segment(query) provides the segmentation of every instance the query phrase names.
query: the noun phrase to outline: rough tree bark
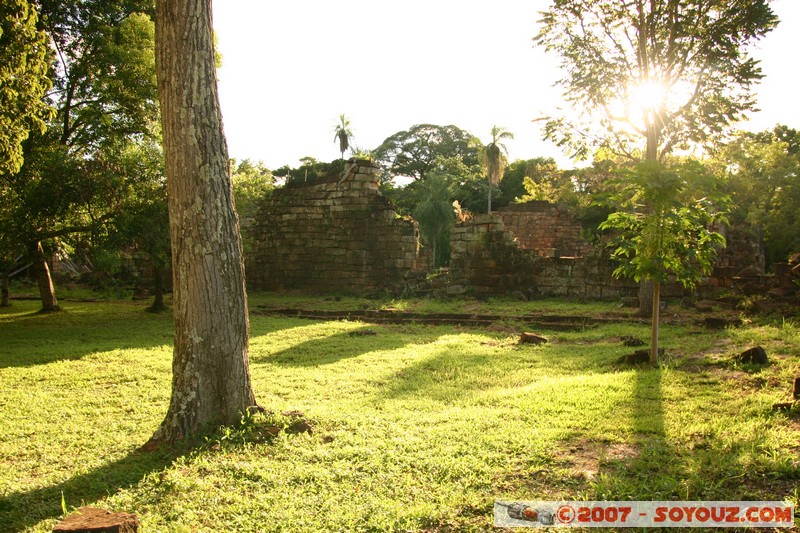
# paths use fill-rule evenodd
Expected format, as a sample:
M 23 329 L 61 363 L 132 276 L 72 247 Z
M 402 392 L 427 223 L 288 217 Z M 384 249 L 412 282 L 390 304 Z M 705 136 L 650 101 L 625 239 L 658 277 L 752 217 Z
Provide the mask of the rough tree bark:
M 49 267 L 40 241 L 37 241 L 29 243 L 29 252 L 32 263 L 32 270 L 37 280 L 42 307 L 41 312 L 55 312 L 60 310 L 56 297 Z
M 0 307 L 6 307 L 10 306 L 10 294 L 9 285 L 10 283 L 9 272 L 2 272 L 2 287 L 0 290 Z
M 223 131 L 216 84 L 210 0 L 156 0 L 156 52 L 158 87 L 161 110 L 168 190 L 173 269 L 173 306 L 175 329 L 171 402 L 165 419 L 151 439 L 151 443 L 171 443 L 200 434 L 218 426 L 238 423 L 243 412 L 256 404 L 249 373 L 248 342 L 249 329 L 241 242 L 237 217 L 233 207 L 228 153 Z
M 152 305 L 146 309 L 154 313 L 159 313 L 167 310 L 167 307 L 164 302 L 164 287 L 163 278 L 164 274 L 157 258 L 154 261 L 154 299 Z

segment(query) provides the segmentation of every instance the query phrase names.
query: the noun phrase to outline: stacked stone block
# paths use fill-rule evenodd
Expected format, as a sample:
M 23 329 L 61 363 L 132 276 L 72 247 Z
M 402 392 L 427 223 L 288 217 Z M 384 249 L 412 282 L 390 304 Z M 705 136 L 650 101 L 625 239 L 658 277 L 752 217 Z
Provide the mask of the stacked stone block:
M 253 288 L 265 290 L 288 290 L 297 289 L 364 294 L 382 290 L 394 290 L 401 286 L 406 275 L 419 267 L 419 234 L 416 222 L 398 216 L 394 206 L 378 191 L 379 169 L 368 160 L 351 160 L 346 164 L 344 173 L 308 185 L 276 189 L 262 207 L 252 227 L 253 249 L 246 259 L 247 282 Z
M 505 294 L 520 291 L 529 296 L 558 296 L 590 299 L 599 298 L 610 298 L 637 294 L 637 285 L 632 280 L 613 278 L 614 265 L 606 252 L 581 240 L 579 227 L 571 217 L 564 217 L 564 209 L 544 202 L 532 202 L 536 205 L 519 204 L 490 215 L 483 215 L 456 226 L 451 232 L 451 274 L 456 283 L 470 286 L 476 294 Z M 763 251 L 753 233 L 740 227 L 723 228 L 729 247 L 720 251 L 715 269 L 711 275 L 702 279 L 694 292 L 703 297 L 715 295 L 722 288 L 731 286 L 732 279 L 745 268 L 763 274 Z M 679 297 L 687 293 L 683 286 L 673 280 L 661 286 L 664 297 Z
M 597 251 L 581 257 L 545 257 L 536 249 L 524 249 L 511 231 L 505 227 L 503 214 L 494 213 L 490 215 L 479 215 L 469 221 L 456 225 L 451 234 L 451 274 L 455 283 L 467 285 L 478 295 L 494 295 L 521 292 L 527 296 L 538 297 L 561 296 L 591 299 L 615 297 L 636 292 L 635 284 L 614 279 L 611 275 L 613 267 L 608 260 Z
M 551 258 L 568 257 L 582 257 L 593 252 L 593 246 L 582 237 L 582 227 L 566 206 L 551 203 L 544 201 L 533 201 L 519 204 L 512 204 L 498 210 L 506 227 L 515 237 L 522 249 L 535 251 L 538 256 Z

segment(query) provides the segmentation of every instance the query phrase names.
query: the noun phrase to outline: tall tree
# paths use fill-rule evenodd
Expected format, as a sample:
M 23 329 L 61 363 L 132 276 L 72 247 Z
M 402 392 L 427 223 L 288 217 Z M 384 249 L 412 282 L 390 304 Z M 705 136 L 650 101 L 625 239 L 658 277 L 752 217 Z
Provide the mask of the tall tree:
M 57 111 L 44 134 L 34 131 L 24 144 L 24 163 L 17 173 L 0 175 L 1 210 L 10 212 L 0 218 L 0 222 L 19 247 L 29 249 L 38 276 L 43 311 L 58 308 L 44 253 L 38 253 L 50 247 L 44 241 L 57 239 L 79 231 L 94 232 L 114 215 L 127 187 L 118 156 L 125 152 L 126 145 L 150 134 L 154 129 L 157 111 L 154 56 L 154 26 L 149 14 L 153 4 L 148 0 L 87 0 L 80 2 L 65 2 L 54 0 L 39 0 L 40 21 L 57 53 L 49 73 L 53 87 L 45 99 Z
M 432 248 L 432 268 L 437 268 L 442 265 L 443 251 L 442 242 L 446 240 L 450 229 L 455 220 L 451 190 L 447 178 L 442 174 L 435 172 L 427 177 L 424 181 L 420 182 L 420 188 L 424 191 L 420 202 L 414 211 L 414 218 L 420 223 L 420 231 Z
M 46 34 L 37 28 L 38 14 L 32 5 L 26 0 L 6 0 L 0 6 L 0 173 L 18 173 L 23 161 L 22 143 L 32 130 L 43 133 L 52 110 L 43 98 L 44 94 L 52 86 L 47 74 L 50 61 Z
M 339 122 L 334 129 L 334 141 L 338 141 L 341 154 L 341 159 L 344 159 L 344 154 L 350 146 L 350 142 L 353 135 L 351 127 L 350 120 L 346 118 L 345 114 L 341 114 L 339 117 Z
M 779 21 L 766 0 L 634 0 L 626 3 L 613 0 L 558 0 L 542 13 L 542 26 L 534 42 L 559 55 L 565 75 L 558 82 L 573 110 L 573 116 L 547 117 L 543 134 L 576 157 L 585 158 L 598 149 L 632 160 L 663 161 L 668 154 L 699 144 L 707 144 L 755 107 L 754 86 L 763 77 L 757 61 L 748 55 L 748 47 L 772 30 Z M 640 314 L 648 315 L 658 306 L 649 283 L 640 285 Z
M 427 174 L 433 170 L 447 171 L 442 166 L 442 162 L 456 157 L 469 167 L 478 166 L 481 146 L 480 141 L 473 135 L 453 125 L 442 126 L 427 124 L 420 124 L 394 134 L 384 140 L 380 146 L 373 151 L 374 159 L 384 168 L 384 175 L 389 179 L 398 176 L 410 177 L 416 180 L 424 179 Z
M 218 99 L 210 0 L 156 0 L 156 50 L 158 85 L 162 116 L 173 261 L 173 304 L 175 321 L 172 396 L 166 417 L 150 442 L 173 442 L 196 435 L 215 426 L 235 424 L 256 403 L 250 380 L 248 346 L 249 326 L 241 241 L 233 202 L 229 160 Z
M 749 224 L 763 231 L 765 253 L 768 265 L 778 262 L 786 261 L 789 255 L 800 250 L 800 177 L 800 132 L 785 126 L 778 126 L 772 130 L 759 133 L 741 132 L 714 150 L 711 159 L 718 173 L 720 182 L 732 199 L 731 221 L 740 224 Z
M 504 128 L 494 125 L 491 130 L 491 141 L 484 148 L 484 163 L 488 178 L 488 204 L 487 212 L 491 214 L 492 206 L 492 190 L 500 181 L 507 163 L 507 148 L 501 141 L 508 139 L 513 139 L 513 134 Z
M 776 26 L 778 20 L 766 0 L 635 0 L 628 2 L 613 0 L 559 0 L 542 13 L 542 25 L 535 42 L 560 56 L 564 77 L 558 81 L 575 114 L 571 117 L 548 117 L 544 135 L 583 159 L 600 146 L 630 159 L 663 160 L 665 155 L 696 143 L 705 143 L 755 107 L 754 86 L 763 77 L 757 61 L 748 54 L 750 46 Z

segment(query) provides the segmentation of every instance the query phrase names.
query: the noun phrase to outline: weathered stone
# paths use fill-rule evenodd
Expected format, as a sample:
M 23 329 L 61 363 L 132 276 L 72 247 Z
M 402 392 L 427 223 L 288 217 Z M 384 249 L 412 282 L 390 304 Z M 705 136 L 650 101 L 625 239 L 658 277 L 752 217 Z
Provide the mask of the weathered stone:
M 714 329 L 723 329 L 727 327 L 736 327 L 741 325 L 741 319 L 715 316 L 709 317 L 705 317 L 704 322 L 705 326 Z
M 623 336 L 621 339 L 624 346 L 633 347 L 644 346 L 646 343 L 640 339 L 630 336 Z
M 419 233 L 416 223 L 407 218 L 398 217 L 391 203 L 377 191 L 379 169 L 367 161 L 351 161 L 346 166 L 350 173 L 319 183 L 275 190 L 263 207 L 252 229 L 255 245 L 246 258 L 248 281 L 251 287 L 270 290 L 303 289 L 364 293 L 379 288 L 401 287 L 404 273 L 419 268 Z
M 769 360 L 766 352 L 764 348 L 760 346 L 756 346 L 747 350 L 736 356 L 735 360 L 739 363 L 744 364 L 768 364 Z
M 135 514 L 109 511 L 92 507 L 81 507 L 57 524 L 53 529 L 53 533 L 134 533 L 138 531 L 138 520 Z
M 529 332 L 524 332 L 520 334 L 519 343 L 522 344 L 543 344 L 549 342 L 546 338 L 537 334 Z

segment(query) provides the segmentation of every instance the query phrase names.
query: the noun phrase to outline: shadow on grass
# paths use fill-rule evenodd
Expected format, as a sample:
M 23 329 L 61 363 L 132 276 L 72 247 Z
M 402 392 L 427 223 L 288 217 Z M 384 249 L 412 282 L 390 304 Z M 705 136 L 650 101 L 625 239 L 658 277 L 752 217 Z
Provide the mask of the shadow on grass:
M 256 355 L 251 353 L 251 364 L 275 363 L 282 366 L 297 367 L 313 367 L 331 364 L 341 360 L 356 357 L 369 352 L 391 350 L 399 348 L 408 343 L 399 335 L 378 330 L 374 327 L 364 327 L 352 330 L 309 340 L 303 341 L 277 353 L 265 355 Z
M 730 410 L 723 389 L 694 390 L 702 385 L 690 382 L 683 391 L 671 389 L 670 397 L 665 398 L 663 388 L 664 370 L 642 370 L 637 372 L 633 389 L 634 402 L 632 416 L 635 452 L 631 456 L 609 461 L 602 470 L 598 480 L 592 484 L 596 499 L 621 500 L 779 500 L 791 496 L 800 476 L 800 466 L 790 458 L 769 451 L 774 445 L 765 431 L 753 431 L 748 420 L 736 419 L 744 415 Z M 709 425 L 699 422 L 697 431 L 690 433 L 675 426 L 673 438 L 668 438 L 665 422 L 665 408 L 674 403 L 706 401 L 706 409 L 699 409 L 701 418 L 708 417 Z M 720 417 L 730 417 L 730 424 L 719 428 L 712 422 Z M 753 422 L 762 417 L 753 414 Z
M 173 322 L 171 313 L 154 314 L 146 312 L 145 307 L 125 302 L 92 302 L 88 303 L 70 304 L 60 313 L 40 313 L 36 310 L 30 311 L 19 306 L 0 314 L 0 369 L 12 367 L 27 367 L 61 361 L 79 360 L 93 353 L 132 349 L 151 349 L 163 346 L 171 347 L 173 343 Z M 253 321 L 252 334 L 262 335 L 291 327 L 294 323 L 284 320 L 264 320 Z
M 70 307 L 58 313 L 27 312 L 13 315 L 0 315 L 0 336 L 4 339 L 0 352 L 0 368 L 32 366 L 67 360 L 78 360 L 90 354 L 118 349 L 148 349 L 172 344 L 172 316 L 159 316 L 145 313 L 143 309 L 129 304 L 81 303 Z
M 0 530 L 9 531 L 19 531 L 32 526 L 43 520 L 58 518 L 62 515 L 61 501 L 62 493 L 69 508 L 92 504 L 118 491 L 134 485 L 151 473 L 164 469 L 183 453 L 164 451 L 145 452 L 138 450 L 121 459 L 87 473 L 78 475 L 54 485 L 6 495 L 0 498 Z M 135 509 L 120 509 L 120 511 L 135 512 Z
M 430 353 L 398 371 L 390 378 L 386 379 L 387 385 L 381 389 L 378 396 L 378 400 L 390 400 L 420 396 L 439 401 L 455 401 L 470 396 L 476 392 L 496 387 L 503 382 L 508 369 L 506 364 L 500 364 L 497 357 L 485 352 L 460 353 L 451 346 L 446 345 L 422 349 L 431 349 Z

